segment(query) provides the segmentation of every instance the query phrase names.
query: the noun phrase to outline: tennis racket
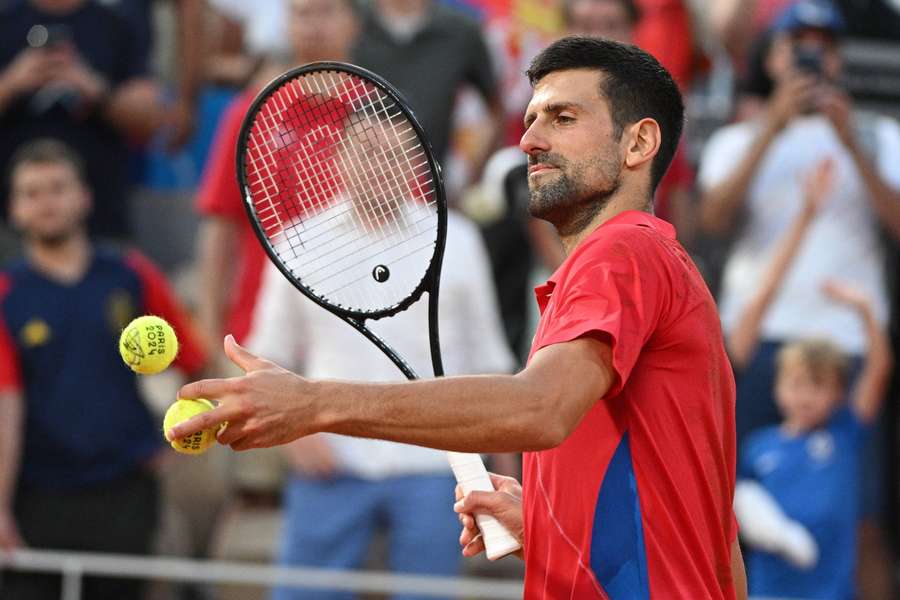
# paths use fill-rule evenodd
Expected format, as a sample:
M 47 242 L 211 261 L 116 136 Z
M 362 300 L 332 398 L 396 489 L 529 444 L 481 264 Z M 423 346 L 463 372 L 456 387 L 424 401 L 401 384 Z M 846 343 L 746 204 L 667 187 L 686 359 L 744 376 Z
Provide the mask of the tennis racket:
M 434 376 L 443 376 L 438 329 L 438 289 L 447 228 L 447 211 L 440 170 L 423 131 L 398 91 L 381 77 L 354 65 L 321 61 L 293 69 L 269 83 L 254 100 L 244 120 L 237 144 L 237 171 L 248 217 L 270 259 L 293 285 L 310 300 L 344 320 L 379 348 L 410 381 L 418 377 L 408 363 L 365 325 L 367 321 L 395 316 L 428 293 L 428 332 Z M 475 490 L 492 491 L 493 487 L 479 454 L 447 453 L 458 483 L 466 493 Z M 520 546 L 498 521 L 489 515 L 475 515 L 491 560 L 517 550 Z

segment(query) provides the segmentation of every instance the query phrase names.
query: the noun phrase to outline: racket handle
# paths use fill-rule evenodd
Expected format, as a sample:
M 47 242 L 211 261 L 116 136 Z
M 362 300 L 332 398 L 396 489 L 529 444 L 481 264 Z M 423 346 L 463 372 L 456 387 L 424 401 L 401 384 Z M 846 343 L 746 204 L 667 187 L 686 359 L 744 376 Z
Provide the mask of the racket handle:
M 474 491 L 495 491 L 480 455 L 454 452 L 447 452 L 448 458 L 456 479 L 464 494 Z M 475 518 L 478 526 L 481 531 L 488 559 L 496 560 L 521 548 L 519 543 L 496 518 L 488 514 L 476 514 Z

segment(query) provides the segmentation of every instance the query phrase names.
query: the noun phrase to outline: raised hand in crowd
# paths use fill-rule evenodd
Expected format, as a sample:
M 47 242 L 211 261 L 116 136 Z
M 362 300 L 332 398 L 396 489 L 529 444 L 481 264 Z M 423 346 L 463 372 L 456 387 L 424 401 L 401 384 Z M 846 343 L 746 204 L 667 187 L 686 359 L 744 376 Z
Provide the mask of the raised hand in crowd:
M 767 112 L 767 123 L 772 132 L 780 132 L 794 118 L 800 114 L 810 111 L 815 105 L 815 100 L 820 89 L 818 79 L 809 75 L 797 75 L 799 76 L 784 79 L 776 87 L 770 99 Z

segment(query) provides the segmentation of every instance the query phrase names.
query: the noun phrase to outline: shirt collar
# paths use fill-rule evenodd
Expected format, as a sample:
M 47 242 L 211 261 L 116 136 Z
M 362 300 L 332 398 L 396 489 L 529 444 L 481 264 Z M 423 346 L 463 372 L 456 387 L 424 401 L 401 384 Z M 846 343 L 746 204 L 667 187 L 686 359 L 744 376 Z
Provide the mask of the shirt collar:
M 604 228 L 616 224 L 624 224 L 644 226 L 652 228 L 665 237 L 671 239 L 676 239 L 676 232 L 674 227 L 669 223 L 646 212 L 634 210 L 626 210 L 614 216 L 600 225 L 583 240 L 579 246 L 583 245 L 593 238 L 602 236 Z M 544 310 L 552 294 L 554 288 L 563 271 L 567 266 L 569 256 L 563 262 L 544 284 L 536 287 L 535 292 L 541 313 Z

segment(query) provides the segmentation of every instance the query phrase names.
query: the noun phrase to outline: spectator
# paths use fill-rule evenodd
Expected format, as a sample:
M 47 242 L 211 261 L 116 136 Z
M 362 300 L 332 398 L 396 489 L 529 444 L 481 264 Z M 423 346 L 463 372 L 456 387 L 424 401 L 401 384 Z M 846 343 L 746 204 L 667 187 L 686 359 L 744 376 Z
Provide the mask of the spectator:
M 761 343 L 738 386 L 738 435 L 778 420 L 770 391 L 776 350 L 783 340 L 815 334 L 831 337 L 844 351 L 858 356 L 865 348 L 865 332 L 859 323 L 817 293 L 823 281 L 830 278 L 852 281 L 871 298 L 876 317 L 882 324 L 888 317 L 882 251 L 878 241 L 878 224 L 900 239 L 900 125 L 890 118 L 853 111 L 851 102 L 835 85 L 841 67 L 836 48 L 841 24 L 834 8 L 818 0 L 803 0 L 781 16 L 766 62 L 776 87 L 767 107 L 756 118 L 721 128 L 708 142 L 701 161 L 701 222 L 707 231 L 721 235 L 736 230 L 733 250 L 726 266 L 720 305 L 725 333 L 732 333 L 780 232 L 784 231 L 801 207 L 801 176 L 827 157 L 835 161 L 834 189 L 799 253 L 795 265 L 761 325 Z M 799 8 L 811 4 L 828 11 L 826 21 L 805 21 L 808 12 Z M 821 72 L 816 76 L 803 71 L 802 56 L 810 56 Z
M 69 144 L 85 159 L 88 180 L 94 193 L 95 209 L 90 221 L 91 233 L 122 239 L 127 237 L 128 172 L 120 159 L 127 154 L 129 142 L 146 140 L 162 121 L 157 87 L 148 77 L 147 54 L 141 51 L 133 32 L 126 22 L 108 8 L 87 0 L 24 0 L 5 4 L 0 10 L 0 165 L 5 165 L 16 147 L 35 137 L 54 136 Z
M 197 208 L 204 217 L 200 233 L 200 275 L 204 292 L 200 301 L 200 318 L 209 339 L 218 340 L 226 333 L 232 333 L 239 341 L 245 337 L 249 329 L 264 264 L 266 257 L 247 219 L 236 178 L 234 153 L 241 123 L 261 84 L 256 82 L 231 104 L 223 116 L 198 193 Z M 320 60 L 348 60 L 350 49 L 358 30 L 355 2 L 351 0 L 291 0 L 289 27 L 294 63 L 299 64 Z M 264 80 L 269 73 L 281 69 L 275 63 L 259 79 Z
M 353 56 L 358 64 L 384 77 L 403 92 L 427 134 L 439 162 L 443 162 L 448 152 L 453 124 L 450 118 L 459 91 L 464 84 L 470 84 L 477 88 L 488 106 L 496 129 L 492 137 L 500 136 L 503 115 L 490 56 L 478 24 L 461 14 L 433 0 L 375 0 L 365 20 Z M 479 166 L 485 161 L 481 158 L 474 161 Z
M 22 146 L 11 159 L 10 220 L 23 236 L 25 256 L 0 274 L 0 545 L 7 550 L 23 545 L 39 548 L 142 554 L 149 553 L 158 515 L 158 489 L 155 469 L 163 444 L 159 426 L 138 394 L 136 375 L 123 363 L 118 352 L 118 334 L 131 319 L 146 312 L 164 316 L 179 333 L 181 348 L 175 364 L 192 375 L 200 369 L 205 358 L 186 316 L 156 268 L 136 252 L 122 253 L 94 246 L 88 239 L 85 223 L 92 199 L 79 156 L 59 141 L 41 139 Z M 60 596 L 59 576 L 5 573 L 1 596 L 10 600 L 42 600 Z M 142 584 L 130 579 L 104 579 L 86 578 L 83 595 L 88 598 L 138 598 Z
M 407 445 L 325 434 L 302 438 L 285 447 L 292 473 L 284 491 L 284 521 L 278 561 L 283 564 L 346 569 L 361 569 L 373 534 L 384 526 L 388 531 L 390 569 L 402 572 L 451 576 L 459 573 L 458 521 L 446 501 L 456 485 L 443 452 Z M 248 346 L 310 376 L 388 382 L 402 377 L 394 364 L 358 332 L 299 293 L 273 265 L 267 267 Z M 503 337 L 486 256 L 478 230 L 465 218 L 451 211 L 448 220 L 447 244 L 441 278 L 440 330 L 443 361 L 448 374 L 510 372 L 515 363 Z M 392 318 L 369 323 L 374 332 L 385 339 L 423 376 L 432 372 L 427 332 L 427 302 L 421 301 Z M 272 600 L 309 598 L 338 600 L 352 597 L 344 594 L 314 594 L 278 588 Z M 403 262 L 393 265 L 393 277 L 402 276 Z M 325 218 L 336 219 L 333 209 Z M 385 218 L 380 213 L 372 222 Z
M 795 0 L 706 0 L 711 29 L 736 65 L 743 65 L 754 40 L 770 28 L 779 15 L 789 7 Z
M 723 235 L 734 231 L 734 240 L 724 271 L 719 305 L 725 334 L 732 335 L 779 237 L 801 208 L 801 176 L 827 157 L 834 161 L 835 179 L 833 190 L 797 254 L 796 261 L 760 325 L 760 345 L 737 380 L 737 431 L 739 440 L 756 428 L 779 422 L 774 396 L 775 358 L 785 340 L 825 336 L 858 361 L 866 346 L 865 327 L 852 314 L 824 298 L 819 292 L 824 280 L 842 280 L 860 290 L 870 300 L 875 318 L 881 325 L 887 321 L 888 307 L 883 249 L 879 237 L 881 227 L 897 240 L 900 234 L 900 124 L 887 117 L 854 110 L 850 99 L 836 86 L 842 69 L 838 51 L 843 21 L 834 6 L 824 0 L 803 0 L 792 5 L 777 19 L 765 64 L 775 87 L 767 105 L 755 118 L 724 127 L 711 137 L 702 156 L 699 178 L 702 194 L 700 209 L 701 225 L 709 232 Z M 867 450 L 862 489 L 861 551 L 873 554 L 859 566 L 873 570 L 864 579 L 888 582 L 887 561 L 875 522 L 881 515 L 884 459 L 876 425 Z
M 822 290 L 830 299 L 857 314 L 864 324 L 867 337 L 867 358 L 846 406 L 841 402 L 847 397 L 850 362 L 841 350 L 828 340 L 804 339 L 787 344 L 778 353 L 775 392 L 783 423 L 758 430 L 745 439 L 734 503 L 743 538 L 753 549 L 747 556 L 750 591 L 753 596 L 842 599 L 856 597 L 854 581 L 856 558 L 856 533 L 859 516 L 858 495 L 845 493 L 861 486 L 860 467 L 865 435 L 877 416 L 890 378 L 891 354 L 886 331 L 876 320 L 868 300 L 851 286 L 830 282 Z M 757 292 L 728 341 L 730 355 L 738 369 L 746 364 L 758 340 L 762 320 L 781 287 L 823 201 L 827 199 L 833 177 L 833 161 L 827 159 L 818 165 L 805 184 L 803 207 L 780 243 Z

